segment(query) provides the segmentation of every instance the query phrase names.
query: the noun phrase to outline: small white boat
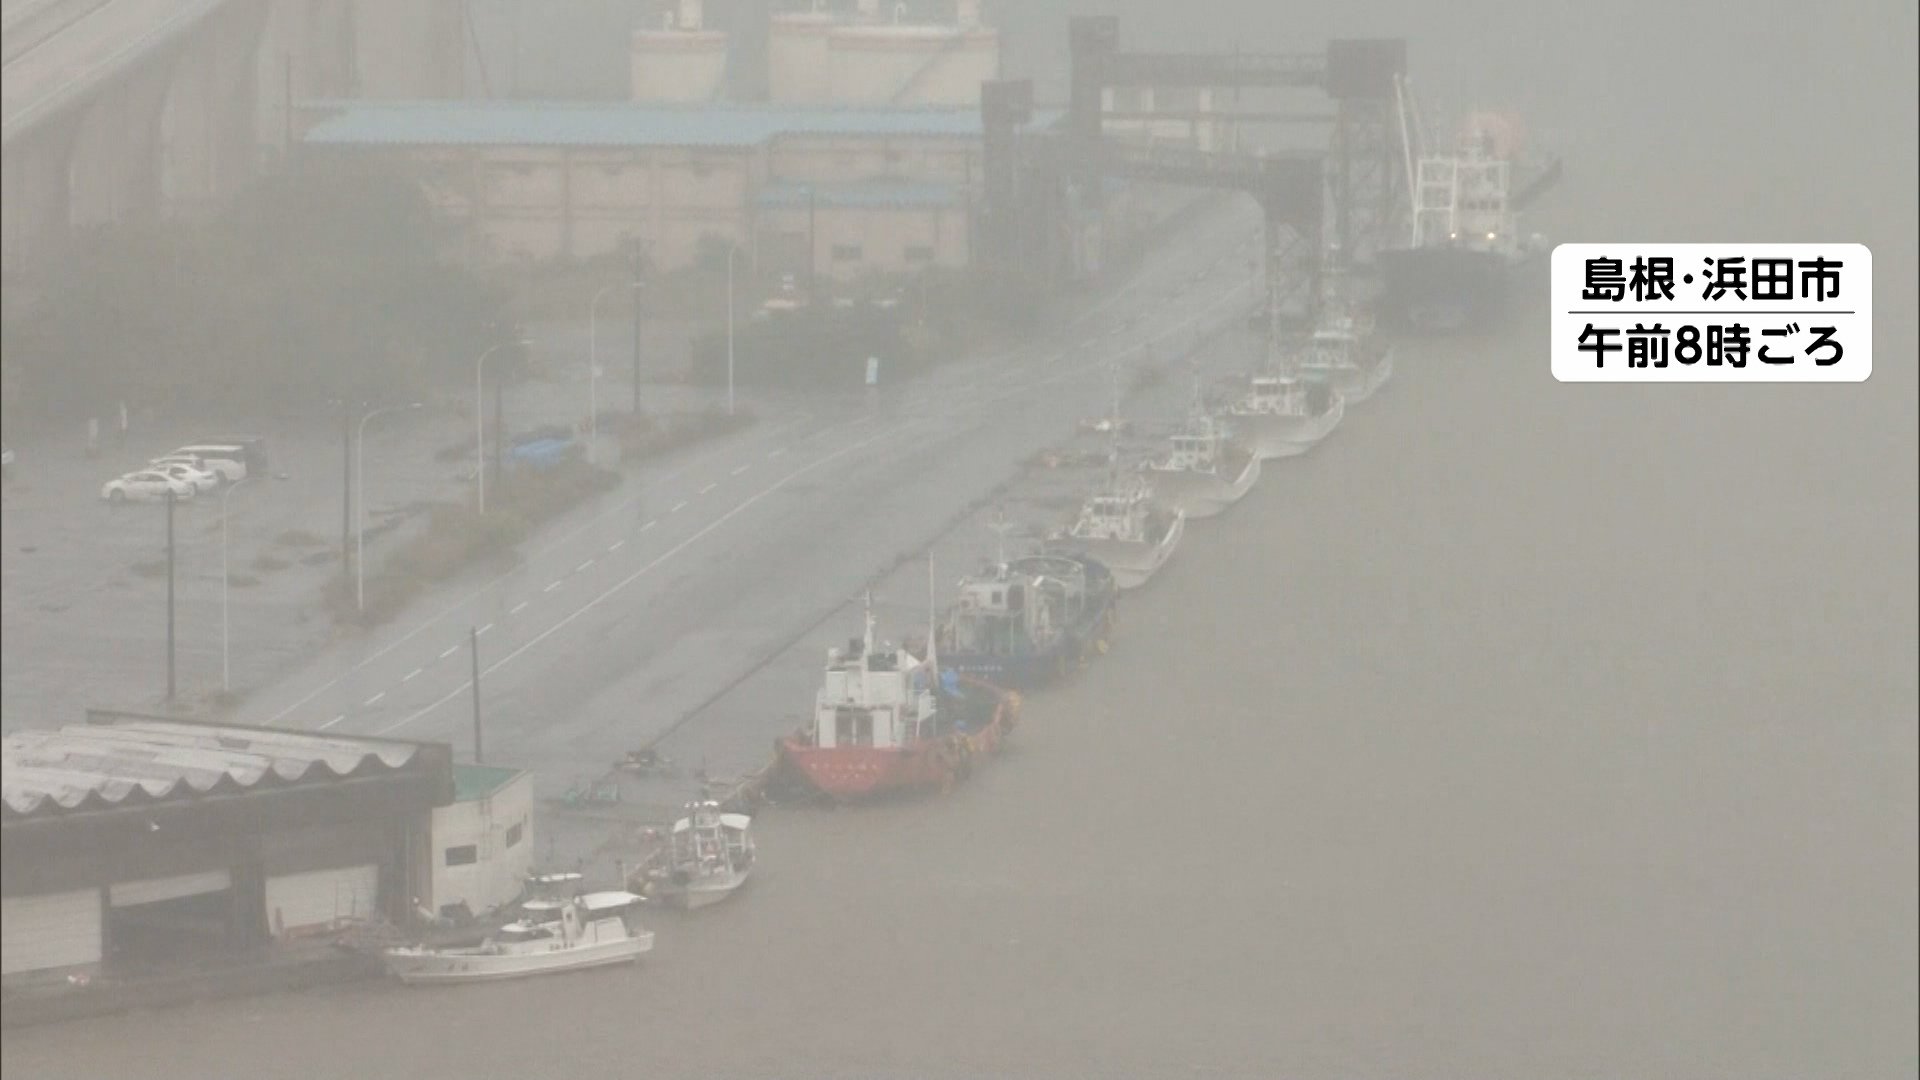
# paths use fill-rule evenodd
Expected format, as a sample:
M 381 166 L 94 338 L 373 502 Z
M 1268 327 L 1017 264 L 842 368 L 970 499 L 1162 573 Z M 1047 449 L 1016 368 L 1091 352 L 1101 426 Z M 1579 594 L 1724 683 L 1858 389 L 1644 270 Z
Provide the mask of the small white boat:
M 1154 501 L 1190 520 L 1215 516 L 1247 494 L 1262 471 L 1260 457 L 1231 440 L 1225 427 L 1215 418 L 1197 410 L 1187 424 L 1171 437 L 1169 452 L 1144 466 Z
M 566 900 L 534 900 L 524 905 L 525 916 L 501 929 L 478 946 L 451 948 L 400 947 L 386 950 L 383 957 L 389 971 L 408 985 L 489 981 L 578 970 L 634 961 L 653 947 L 653 932 L 631 929 L 625 914 L 643 898 L 627 891 L 589 893 Z
M 691 912 L 726 899 L 747 882 L 756 856 L 750 831 L 751 819 L 748 815 L 723 812 L 718 802 L 708 800 L 688 804 L 688 815 L 675 822 L 670 836 L 664 865 L 649 869 L 643 886 L 648 897 Z
M 1075 523 L 1055 540 L 1059 546 L 1098 560 L 1109 569 L 1118 588 L 1125 590 L 1143 586 L 1173 553 L 1184 533 L 1186 515 L 1179 510 L 1167 511 L 1152 505 L 1150 485 L 1138 474 L 1121 473 L 1117 467 L 1111 470 L 1107 481 L 1083 502 Z
M 1248 448 L 1263 461 L 1299 455 L 1309 450 L 1333 430 L 1344 416 L 1345 396 L 1330 383 L 1314 382 L 1289 374 L 1256 374 L 1250 378 L 1247 392 L 1229 405 L 1224 415 Z

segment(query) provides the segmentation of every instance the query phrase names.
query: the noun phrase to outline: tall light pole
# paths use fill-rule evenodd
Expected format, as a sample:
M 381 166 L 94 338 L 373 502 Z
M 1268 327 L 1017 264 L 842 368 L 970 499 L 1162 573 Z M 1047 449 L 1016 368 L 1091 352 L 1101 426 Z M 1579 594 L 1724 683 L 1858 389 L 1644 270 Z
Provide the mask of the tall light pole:
M 250 475 L 244 475 L 224 488 L 221 498 L 221 555 L 222 577 L 221 610 L 222 638 L 222 691 L 230 690 L 229 643 L 230 639 L 228 594 L 229 590 L 228 553 L 228 499 L 235 489 L 250 479 Z
M 533 343 L 525 338 L 519 340 L 498 343 L 481 353 L 476 362 L 476 401 L 475 408 L 476 430 L 476 458 L 477 512 L 483 515 L 485 511 L 484 440 L 485 418 L 485 403 L 483 389 L 483 370 L 486 359 L 500 349 L 512 345 L 529 346 Z
M 356 611 L 364 612 L 364 455 L 363 451 L 364 433 L 369 420 L 385 413 L 403 410 L 417 410 L 424 406 L 417 402 L 402 406 L 389 406 L 369 411 L 360 421 L 356 435 L 354 453 L 356 465 L 354 485 L 356 501 L 355 528 Z
M 727 263 L 727 302 L 726 306 L 727 328 L 727 410 L 729 417 L 735 414 L 735 259 L 740 250 L 737 243 L 730 242 Z
M 590 381 L 590 407 L 588 441 L 588 463 L 594 462 L 594 451 L 597 444 L 597 375 L 598 371 L 597 350 L 597 307 L 601 299 L 618 287 L 621 283 L 610 283 L 599 290 L 590 301 L 589 312 L 590 354 L 589 359 Z

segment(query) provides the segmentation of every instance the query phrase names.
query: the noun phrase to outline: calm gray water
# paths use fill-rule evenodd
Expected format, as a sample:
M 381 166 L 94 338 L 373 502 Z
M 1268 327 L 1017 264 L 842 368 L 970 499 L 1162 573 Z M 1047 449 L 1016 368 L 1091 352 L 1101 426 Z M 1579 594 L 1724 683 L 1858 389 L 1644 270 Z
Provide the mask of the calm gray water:
M 740 903 L 691 921 L 662 921 L 659 949 L 639 970 L 438 993 L 379 987 L 279 996 L 7 1034 L 9 1077 L 1139 1076 L 1908 1077 L 1916 1075 L 1916 816 L 1915 15 L 1909 5 L 1666 5 L 1342 5 L 1338 16 L 1250 2 L 1129 8 L 1129 37 L 1304 48 L 1331 32 L 1406 32 L 1443 78 L 1520 105 L 1571 145 L 1571 175 L 1542 224 L 1560 238 L 1866 242 L 1877 257 L 1876 373 L 1866 385 L 1630 388 L 1556 385 L 1548 374 L 1543 282 L 1526 317 L 1496 340 L 1407 349 L 1395 380 L 1311 457 L 1277 465 L 1233 515 L 1194 528 L 1179 557 L 1129 609 L 1114 654 L 1071 688 L 1030 701 L 1018 752 L 945 801 L 868 811 L 767 815 L 764 877 Z

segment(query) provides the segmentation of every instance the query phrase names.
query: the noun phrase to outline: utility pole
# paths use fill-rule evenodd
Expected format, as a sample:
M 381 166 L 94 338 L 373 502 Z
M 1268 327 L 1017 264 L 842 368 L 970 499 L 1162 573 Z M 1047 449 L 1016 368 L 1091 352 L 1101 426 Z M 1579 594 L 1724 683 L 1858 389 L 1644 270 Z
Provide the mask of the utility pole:
M 494 474 L 498 482 L 504 483 L 505 477 L 502 464 L 504 437 L 503 393 L 505 377 L 497 377 L 495 391 L 493 464 Z
M 632 356 L 632 414 L 637 419 L 641 414 L 641 393 L 642 331 L 643 324 L 642 260 L 639 245 L 635 244 L 632 255 L 632 331 L 633 335 Z
M 478 635 L 477 628 L 471 628 L 470 638 L 472 698 L 474 733 L 475 764 L 484 764 L 482 732 L 481 690 L 480 685 L 481 673 L 478 652 Z
M 167 701 L 172 702 L 176 695 L 175 578 L 176 572 L 175 516 L 176 498 L 173 490 L 169 488 L 166 495 L 167 583 Z
M 353 410 L 349 401 L 345 397 L 341 399 L 343 442 L 342 566 L 350 569 L 352 555 L 352 491 L 353 473 L 352 442 Z

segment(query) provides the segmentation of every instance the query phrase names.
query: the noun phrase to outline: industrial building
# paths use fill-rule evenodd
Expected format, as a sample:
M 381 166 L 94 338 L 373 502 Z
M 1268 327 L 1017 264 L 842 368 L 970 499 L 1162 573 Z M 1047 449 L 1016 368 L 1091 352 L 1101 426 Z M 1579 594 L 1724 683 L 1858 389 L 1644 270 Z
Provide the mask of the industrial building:
M 431 810 L 432 863 L 426 892 L 420 894 L 418 907 L 439 915 L 451 915 L 461 910 L 480 915 L 514 901 L 522 891 L 531 869 L 533 844 L 533 803 L 531 774 L 517 769 L 457 763 L 454 767 L 454 791 L 451 803 Z
M 475 262 L 578 260 L 618 253 L 638 242 L 655 268 L 671 269 L 693 263 L 705 244 L 735 245 L 760 273 L 809 273 L 837 281 L 927 266 L 961 267 L 970 259 L 972 210 L 982 173 L 982 123 L 979 107 L 821 107 L 543 103 L 342 103 L 321 106 L 303 141 L 315 153 L 355 154 L 390 163 L 418 179 L 444 217 L 461 227 Z
M 403 924 L 424 905 L 465 903 L 475 910 L 501 902 L 525 874 L 532 837 L 530 783 L 523 772 L 453 765 L 448 745 L 181 721 L 119 713 L 91 713 L 84 725 L 14 732 L 5 737 L 0 833 L 0 976 L 8 983 L 95 973 L 126 976 L 166 972 L 209 956 L 242 956 L 272 942 L 377 919 Z
M 631 40 L 632 99 L 642 103 L 713 103 L 729 99 L 787 105 L 911 106 L 976 106 L 981 83 L 999 78 L 1001 41 L 998 30 L 982 23 L 979 0 L 955 0 L 942 4 L 859 1 L 851 6 L 810 0 L 775 11 L 763 4 L 721 4 L 723 20 L 711 22 L 703 0 L 669 0 L 643 12 Z

